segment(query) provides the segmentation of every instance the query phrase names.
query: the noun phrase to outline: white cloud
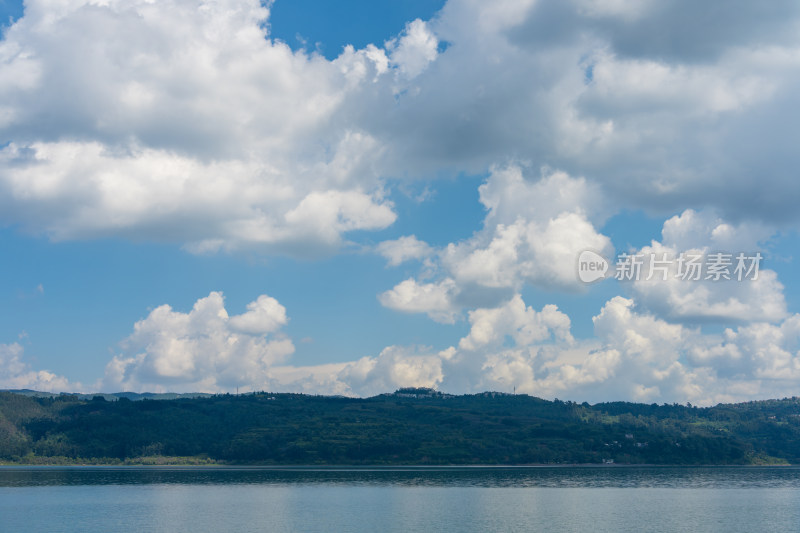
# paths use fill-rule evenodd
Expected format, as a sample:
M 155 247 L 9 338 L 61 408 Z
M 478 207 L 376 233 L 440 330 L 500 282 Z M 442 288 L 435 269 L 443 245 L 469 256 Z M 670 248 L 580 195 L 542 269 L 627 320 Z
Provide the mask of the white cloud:
M 481 37 L 499 34 L 511 27 L 518 25 L 526 16 L 535 4 L 535 0 L 497 0 L 491 3 L 483 2 L 479 0 L 462 0 L 464 1 L 448 2 L 443 9 L 443 14 L 440 24 L 444 27 L 446 35 L 451 36 L 450 32 L 464 31 L 465 27 L 469 27 Z
M 438 39 L 429 29 L 426 23 L 418 18 L 406 25 L 403 35 L 398 40 L 391 40 L 387 43 L 387 47 L 390 51 L 390 60 L 402 76 L 408 78 L 414 78 L 424 71 L 429 64 L 437 58 Z
M 275 299 L 265 295 L 248 304 L 246 313 L 229 317 L 221 292 L 213 292 L 199 299 L 188 313 L 176 311 L 166 304 L 158 307 L 134 325 L 134 332 L 121 343 L 123 351 L 108 363 L 102 386 L 105 390 L 130 390 L 164 392 L 220 392 L 261 390 L 368 396 L 388 392 L 403 386 L 435 386 L 442 381 L 442 357 L 425 349 L 413 349 L 402 347 L 388 347 L 375 357 L 364 357 L 355 361 L 306 366 L 292 366 L 289 358 L 294 351 L 293 341 L 280 330 L 288 323 L 285 308 Z
M 228 316 L 221 293 L 212 292 L 209 296 L 199 299 L 188 313 L 176 311 L 166 304 L 156 308 L 144 319 L 135 324 L 133 333 L 122 342 L 123 352 L 108 362 L 103 387 L 110 390 L 229 392 L 238 388 L 243 391 L 262 390 L 368 396 L 392 391 L 403 386 L 435 386 L 442 381 L 442 357 L 425 349 L 388 347 L 375 357 L 364 357 L 356 361 L 298 367 L 290 364 L 289 358 L 294 351 L 293 342 L 280 330 L 288 321 L 284 307 L 273 298 L 263 295 L 247 306 L 247 311 L 240 315 Z
M 577 342 L 570 333 L 570 318 L 551 304 L 534 311 L 518 294 L 497 308 L 478 308 L 469 313 L 470 331 L 457 345 L 438 352 L 428 347 L 389 346 L 373 357 L 312 366 L 292 366 L 289 357 L 293 351 L 292 341 L 279 330 L 287 321 L 284 308 L 274 299 L 262 295 L 241 315 L 229 317 L 219 292 L 198 300 L 191 311 L 183 314 L 163 305 L 135 325 L 133 334 L 123 342 L 124 351 L 107 365 L 104 387 L 109 390 L 199 391 L 262 390 L 365 396 L 370 396 L 409 386 L 435 387 L 454 394 L 487 390 L 515 391 L 543 397 L 595 401 L 613 399 L 646 402 L 690 402 L 703 405 L 791 394 L 800 373 L 800 315 L 794 315 L 777 325 L 758 323 L 726 330 L 723 336 L 701 334 L 699 330 L 667 322 L 638 308 L 633 300 L 617 296 L 608 301 L 594 318 L 596 339 Z M 21 346 L 14 344 L 0 347 L 0 358 L 5 360 L 4 386 L 68 390 L 69 381 L 46 372 L 34 372 L 20 361 Z M 254 322 L 253 334 L 243 333 L 233 325 Z
M 229 323 L 232 329 L 245 333 L 253 335 L 264 335 L 268 333 L 273 333 L 277 331 L 288 322 L 285 309 L 277 300 L 265 295 L 260 295 L 257 300 L 248 304 L 246 313 L 229 318 Z
M 596 106 L 606 112 L 614 111 L 623 117 L 638 112 L 648 113 L 655 109 L 664 108 L 682 112 L 686 118 L 707 114 L 711 115 L 738 110 L 769 98 L 773 86 L 769 81 L 743 72 L 734 74 L 726 69 L 716 66 L 708 67 L 683 65 L 675 66 L 657 60 L 623 59 L 612 56 L 596 56 L 592 75 L 592 91 L 585 95 L 582 104 L 586 106 Z
M 490 309 L 478 309 L 469 312 L 470 333 L 459 341 L 459 349 L 473 351 L 492 344 L 502 343 L 506 335 L 511 337 L 517 346 L 525 346 L 544 341 L 552 337 L 566 343 L 572 342 L 570 331 L 570 318 L 552 305 L 547 305 L 539 312 L 526 306 L 520 295 L 516 295 L 501 307 Z
M 547 221 L 569 213 L 594 225 L 623 206 L 673 212 L 692 206 L 711 206 L 729 220 L 748 218 L 796 224 L 797 153 L 786 139 L 796 138 L 800 45 L 793 29 L 800 15 L 793 2 L 780 2 L 773 11 L 749 5 L 721 13 L 704 3 L 597 1 L 556 2 L 451 0 L 432 21 L 413 20 L 383 47 L 347 48 L 333 61 L 268 39 L 269 8 L 256 0 L 100 3 L 28 1 L 25 15 L 6 31 L 0 50 L 0 136 L 11 142 L 0 151 L 0 204 L 3 220 L 62 240 L 110 235 L 180 242 L 195 252 L 249 247 L 304 256 L 332 252 L 348 231 L 381 229 L 395 221 L 392 205 L 384 199 L 384 178 L 483 172 L 498 162 L 521 159 L 563 170 L 576 178 L 550 176 L 537 187 L 522 184 L 520 197 L 503 199 L 508 209 L 492 209 L 499 225 L 512 226 L 517 215 L 539 224 L 529 231 L 547 231 Z M 536 209 L 561 212 L 532 217 L 523 203 L 541 192 L 554 203 L 535 200 Z M 551 180 L 569 186 L 562 197 L 541 191 Z M 667 30 L 680 24 L 685 33 L 678 43 Z M 497 197 L 488 186 L 481 194 L 488 207 Z M 582 212 L 563 208 L 571 199 L 581 204 Z M 566 281 L 551 273 L 540 280 L 562 284 Z M 507 195 L 520 188 L 507 183 Z
M 638 308 L 633 300 L 617 296 L 609 300 L 594 318 L 595 340 L 575 340 L 570 333 L 570 318 L 552 304 L 536 311 L 516 295 L 498 307 L 473 309 L 469 314 L 470 331 L 456 345 L 438 352 L 428 347 L 389 346 L 376 355 L 349 361 L 308 366 L 291 366 L 292 342 L 281 330 L 288 320 L 282 304 L 264 294 L 248 305 L 244 314 L 228 316 L 221 293 L 212 292 L 184 313 L 163 304 L 134 325 L 134 332 L 122 342 L 122 352 L 108 363 L 104 380 L 94 386 L 96 390 L 177 391 L 225 392 L 259 390 L 370 396 L 409 386 L 434 387 L 452 394 L 496 390 L 584 401 L 629 400 L 644 402 L 692 402 L 700 405 L 790 395 L 800 377 L 800 315 L 793 315 L 778 324 L 754 323 L 714 335 L 667 322 Z M 0 387 L 72 392 L 85 387 L 50 372 L 33 370 L 23 360 L 20 344 L 0 345 Z
M 496 307 L 477 308 L 468 312 L 469 332 L 455 345 L 438 352 L 430 347 L 389 346 L 376 355 L 348 361 L 308 366 L 292 366 L 290 359 L 295 347 L 282 330 L 288 320 L 282 304 L 263 294 L 240 315 L 228 316 L 221 293 L 214 292 L 198 300 L 187 314 L 163 304 L 134 326 L 134 332 L 122 342 L 123 352 L 108 362 L 103 388 L 109 390 L 198 391 L 262 390 L 369 396 L 408 386 L 434 387 L 447 392 L 462 393 L 495 390 L 586 401 L 629 400 L 643 402 L 691 402 L 700 405 L 790 395 L 800 374 L 800 315 L 793 315 L 777 324 L 758 322 L 725 331 L 722 335 L 704 334 L 698 329 L 670 323 L 638 306 L 634 300 L 618 296 L 609 299 L 593 319 L 595 338 L 577 341 L 571 334 L 571 319 L 553 304 L 534 310 L 517 294 Z M 20 361 L 21 346 L 14 344 L 0 347 L 0 359 L 4 359 L 3 385 L 51 389 L 71 386 L 65 379 L 46 372 L 34 372 Z
M 599 339 L 607 344 L 621 349 L 625 354 L 646 362 L 672 362 L 678 359 L 680 349 L 686 341 L 688 333 L 682 326 L 668 323 L 653 316 L 634 312 L 634 300 L 617 296 L 608 301 L 599 314 L 593 318 L 595 333 Z
M 340 374 L 350 363 L 334 363 L 305 366 L 279 365 L 271 368 L 270 373 L 272 380 L 268 386 L 263 384 L 251 387 L 255 390 L 267 389 L 276 392 L 283 392 L 353 396 L 354 394 L 349 385 L 338 378 Z
M 719 343 L 694 347 L 689 351 L 690 359 L 694 364 L 713 367 L 719 374 L 732 379 L 753 378 L 775 383 L 783 387 L 782 393 L 787 395 L 800 375 L 800 315 L 794 314 L 779 324 L 757 323 L 741 327 L 736 330 L 726 329 Z
M 760 250 L 765 242 L 775 233 L 774 228 L 757 221 L 753 221 L 734 223 L 728 222 L 710 210 L 699 211 L 688 209 L 680 214 L 672 217 L 664 222 L 662 233 L 662 244 L 680 250 L 700 249 L 706 247 L 712 250 L 742 251 L 753 252 Z
M 323 394 L 368 397 L 393 391 L 403 387 L 437 387 L 443 378 L 442 355 L 434 353 L 429 348 L 415 347 L 389 346 L 374 357 L 364 357 L 354 361 L 301 367 L 285 365 L 279 365 L 271 368 L 270 373 L 273 380 L 270 385 L 274 391 L 302 392 L 312 394 Z
M 786 317 L 787 311 L 783 288 L 774 271 L 764 267 L 763 263 L 768 253 L 762 252 L 764 243 L 775 231 L 760 223 L 729 223 L 709 212 L 698 212 L 688 210 L 664 222 L 662 242 L 655 241 L 637 251 L 643 258 L 640 280 L 631 282 L 631 287 L 638 300 L 649 309 L 668 319 L 685 322 L 708 321 L 778 321 Z M 679 257 L 699 257 L 699 264 L 708 264 L 714 253 L 724 253 L 720 257 L 730 262 L 727 268 L 729 279 L 707 279 L 710 275 L 707 269 L 703 269 L 696 280 L 690 274 L 689 279 L 681 279 Z M 668 266 L 664 272 L 654 267 L 660 263 Z M 762 258 L 758 265 L 753 265 L 756 254 L 760 254 Z M 744 269 L 737 274 L 741 262 Z M 752 267 L 752 273 L 748 276 L 747 271 Z
M 214 291 L 207 297 L 199 299 L 188 313 L 173 310 L 168 304 L 160 306 L 134 325 L 134 332 L 122 342 L 123 353 L 116 356 L 107 364 L 103 386 L 108 389 L 171 391 L 187 392 L 192 391 L 217 392 L 229 391 L 241 385 L 266 387 L 270 382 L 269 368 L 284 361 L 294 352 L 293 342 L 279 330 L 287 321 L 285 310 L 275 299 L 263 295 L 249 305 L 245 314 L 230 317 L 225 309 L 223 295 Z
M 600 344 L 589 349 L 583 354 L 563 352 L 546 364 L 549 371 L 530 386 L 552 395 L 567 394 L 574 398 L 615 399 L 623 398 L 645 402 L 690 402 L 706 405 L 722 402 L 742 401 L 758 398 L 792 395 L 800 370 L 800 317 L 794 315 L 778 325 L 759 323 L 726 330 L 722 337 L 701 334 L 699 330 L 667 322 L 637 309 L 634 301 L 616 296 L 608 302 L 594 319 L 595 333 Z
M 312 192 L 302 200 L 298 206 L 287 213 L 285 219 L 290 225 L 299 228 L 301 232 L 306 232 L 312 237 L 316 235 L 322 236 L 327 242 L 336 242 L 342 232 L 358 229 L 380 229 L 388 226 L 393 223 L 396 217 L 392 211 L 389 204 L 376 205 L 371 197 L 360 192 L 350 191 L 346 192 L 332 191 L 323 192 Z
M 478 171 L 500 161 L 519 158 L 565 170 L 574 176 L 585 176 L 606 192 L 612 211 L 624 206 L 672 213 L 690 206 L 713 206 L 728 219 L 748 217 L 797 224 L 797 215 L 784 191 L 797 191 L 793 170 L 799 161 L 785 140 L 797 135 L 797 101 L 800 67 L 796 27 L 800 12 L 793 2 L 782 1 L 769 9 L 752 5 L 721 11 L 716 2 L 695 3 L 680 0 L 660 2 L 478 2 L 450 1 L 430 26 L 441 40 L 450 43 L 418 84 L 418 92 L 403 101 L 404 118 L 380 138 L 391 139 L 398 167 L 449 167 Z M 676 28 L 680 28 L 682 39 L 674 39 Z
M 349 364 L 336 376 L 346 384 L 351 394 L 369 396 L 393 391 L 402 387 L 435 387 L 443 380 L 442 361 L 440 355 L 417 349 L 395 346 L 386 347 L 376 358 L 363 358 Z
M 780 325 L 756 324 L 727 331 L 722 339 L 678 324 L 671 324 L 636 307 L 635 301 L 617 296 L 608 301 L 594 318 L 595 339 L 578 342 L 571 337 L 568 317 L 550 304 L 538 312 L 526 306 L 518 295 L 501 307 L 470 312 L 471 331 L 455 346 L 439 353 L 443 366 L 442 390 L 472 392 L 484 390 L 517 391 L 547 398 L 557 397 L 582 401 L 626 400 L 644 402 L 690 402 L 703 405 L 790 394 L 800 368 L 800 317 L 792 317 Z
M 611 241 L 596 230 L 592 220 L 601 221 L 605 218 L 602 194 L 583 178 L 573 178 L 562 172 L 546 172 L 538 179 L 527 178 L 518 164 L 495 168 L 480 189 L 480 200 L 487 210 L 483 228 L 468 239 L 450 244 L 425 261 L 422 274 L 426 277 L 438 276 L 438 281 L 422 283 L 410 278 L 380 296 L 381 303 L 387 307 L 408 312 L 427 312 L 440 321 L 451 322 L 462 307 L 497 307 L 526 284 L 548 289 L 578 291 L 586 288 L 577 277 L 577 262 L 580 252 L 587 249 L 610 254 Z M 378 251 L 397 263 L 407 256 L 429 253 L 415 240 L 402 240 L 386 242 Z
M 409 260 L 420 260 L 430 256 L 434 250 L 428 244 L 417 239 L 414 234 L 409 236 L 404 236 L 394 240 L 385 241 L 379 244 L 376 249 L 379 254 L 386 258 L 389 266 L 397 266 Z
M 452 279 L 448 278 L 436 283 L 419 283 L 413 279 L 408 279 L 400 283 L 393 288 L 379 295 L 379 300 L 385 307 L 404 312 L 417 313 L 422 312 L 426 313 L 435 321 L 445 323 L 453 323 L 459 310 L 453 300 L 457 294 L 457 288 Z
M 578 342 L 571 338 L 569 318 L 550 304 L 537 313 L 526 307 L 518 295 L 503 309 L 479 309 L 470 314 L 472 331 L 462 339 L 456 352 L 448 362 L 443 387 L 448 385 L 451 373 L 472 388 L 495 388 L 506 391 L 512 390 L 540 396 L 599 401 L 610 397 L 640 401 L 668 401 L 675 398 L 700 399 L 703 392 L 696 386 L 693 374 L 679 360 L 681 352 L 696 332 L 633 311 L 634 302 L 617 296 L 609 301 L 594 319 L 597 340 Z M 512 344 L 502 342 L 505 336 L 511 337 Z
M 527 220 L 545 221 L 554 219 L 565 213 L 577 213 L 596 223 L 602 222 L 607 215 L 605 206 L 607 199 L 603 198 L 601 189 L 595 184 L 581 177 L 575 178 L 564 172 L 543 168 L 540 176 L 531 175 L 528 169 L 519 164 L 512 164 L 506 166 L 493 168 L 489 177 L 479 188 L 480 201 L 488 211 L 485 223 L 488 225 L 513 223 L 521 217 Z
M 754 283 L 633 283 L 633 299 L 611 298 L 595 318 L 597 340 L 570 344 L 568 317 L 553 307 L 532 311 L 516 294 L 526 286 L 567 291 L 581 290 L 574 271 L 578 252 L 588 248 L 611 256 L 611 242 L 599 229 L 608 216 L 628 207 L 678 215 L 665 222 L 662 239 L 640 251 L 754 251 L 778 230 L 797 227 L 800 48 L 797 1 L 753 2 L 722 10 L 716 2 L 450 0 L 432 21 L 415 20 L 383 47 L 347 48 L 333 61 L 268 39 L 269 8 L 257 0 L 96 2 L 28 0 L 24 17 L 4 32 L 0 52 L 0 222 L 46 234 L 54 240 L 117 237 L 176 242 L 195 252 L 244 249 L 309 256 L 336 251 L 351 231 L 384 229 L 397 219 L 383 180 L 491 172 L 479 195 L 487 214 L 482 228 L 471 237 L 434 250 L 413 236 L 381 244 L 377 250 L 393 265 L 424 258 L 424 272 L 379 295 L 382 304 L 399 311 L 428 313 L 436 321 L 452 323 L 468 309 L 471 329 L 460 345 L 438 354 L 396 348 L 356 362 L 316 367 L 287 366 L 292 343 L 282 332 L 287 316 L 278 301 L 262 295 L 242 315 L 229 317 L 218 292 L 199 300 L 188 314 L 162 305 L 141 321 L 106 371 L 108 385 L 226 391 L 240 383 L 350 392 L 409 383 L 452 384 L 463 389 L 516 383 L 529 393 L 624 397 L 646 401 L 729 398 L 788 390 L 796 370 L 795 318 L 788 315 L 781 283 L 769 268 Z M 21 360 L 20 347 L 4 347 L 8 383 L 60 383 L 60 377 L 32 371 Z M 680 324 L 701 320 L 745 322 L 717 339 Z M 541 176 L 531 176 L 528 168 L 545 168 Z
M 582 215 L 575 213 L 564 213 L 543 223 L 521 220 L 509 226 L 499 224 L 490 230 L 490 240 L 485 245 L 486 233 L 470 241 L 449 246 L 443 256 L 443 263 L 450 270 L 457 281 L 493 287 L 519 288 L 525 282 L 542 287 L 576 291 L 582 288 L 577 277 L 576 264 L 580 252 L 587 249 L 607 252 L 610 248 L 610 240 L 598 232 Z
M 83 390 L 83 386 L 79 383 L 70 382 L 67 378 L 45 370 L 33 370 L 30 365 L 23 360 L 24 348 L 18 343 L 0 344 L 0 389 L 27 389 L 50 392 L 79 392 Z
M 598 232 L 590 220 L 602 220 L 602 196 L 584 179 L 571 177 L 562 172 L 545 173 L 539 180 L 526 179 L 520 166 L 496 168 L 480 189 L 480 200 L 488 210 L 483 230 L 467 241 L 450 244 L 442 254 L 443 265 L 458 283 L 471 283 L 491 287 L 505 287 L 519 289 L 524 282 L 543 287 L 576 290 L 581 288 L 576 272 L 576 261 L 580 252 L 587 249 L 608 253 L 611 248 L 610 240 Z
M 181 242 L 198 252 L 247 247 L 298 255 L 315 255 L 336 249 L 347 231 L 381 229 L 395 221 L 391 203 L 384 201 L 374 162 L 382 151 L 373 136 L 355 127 L 330 124 L 348 94 L 387 70 L 387 58 L 374 46 L 362 51 L 347 51 L 336 61 L 292 51 L 286 45 L 265 38 L 264 27 L 269 11 L 256 0 L 232 0 L 198 3 L 177 0 L 155 3 L 143 0 L 125 3 L 63 3 L 56 8 L 45 1 L 33 0 L 26 5 L 25 16 L 8 29 L 0 46 L 0 93 L 7 109 L 0 111 L 0 134 L 12 142 L 0 150 L 0 205 L 5 223 L 18 223 L 57 240 L 117 236 Z

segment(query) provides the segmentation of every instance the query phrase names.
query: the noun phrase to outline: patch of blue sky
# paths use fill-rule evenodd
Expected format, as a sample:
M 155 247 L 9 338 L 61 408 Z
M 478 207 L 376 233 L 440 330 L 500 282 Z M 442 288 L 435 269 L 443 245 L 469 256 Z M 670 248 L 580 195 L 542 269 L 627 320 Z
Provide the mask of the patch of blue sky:
M 388 40 L 401 33 L 406 23 L 416 19 L 428 20 L 445 5 L 445 0 L 349 0 L 320 2 L 316 0 L 278 0 L 272 5 L 270 19 L 270 37 L 284 41 L 294 50 L 303 49 L 317 52 L 329 59 L 336 58 L 347 44 L 359 49 L 371 44 L 381 47 Z
M 605 279 L 588 285 L 580 292 L 551 291 L 526 285 L 521 292 L 522 297 L 526 304 L 538 312 L 546 305 L 553 304 L 570 318 L 571 333 L 577 339 L 589 339 L 594 337 L 594 326 L 592 318 L 599 314 L 604 304 L 613 297 L 620 295 L 620 283 L 613 279 Z
M 381 231 L 363 231 L 350 233 L 348 237 L 359 242 L 377 242 L 394 239 L 411 234 L 435 247 L 444 247 L 450 243 L 469 238 L 474 232 L 479 230 L 486 215 L 486 208 L 480 203 L 478 188 L 486 179 L 485 175 L 478 176 L 458 175 L 460 176 L 433 180 L 422 180 L 393 186 L 389 198 L 393 203 L 397 219 L 394 224 Z
M 602 233 L 610 238 L 616 253 L 637 249 L 650 245 L 653 240 L 660 240 L 663 223 L 668 217 L 657 217 L 651 216 L 641 210 L 623 210 L 609 218 L 601 229 Z
M 800 313 L 800 269 L 798 265 L 800 258 L 798 254 L 800 250 L 800 234 L 796 231 L 788 231 L 780 234 L 769 243 L 763 263 L 763 267 L 773 270 L 777 273 L 779 281 L 785 286 L 784 293 L 787 304 L 788 313 Z
M 22 16 L 24 12 L 23 2 L 20 0 L 0 0 L 0 27 L 7 27 Z

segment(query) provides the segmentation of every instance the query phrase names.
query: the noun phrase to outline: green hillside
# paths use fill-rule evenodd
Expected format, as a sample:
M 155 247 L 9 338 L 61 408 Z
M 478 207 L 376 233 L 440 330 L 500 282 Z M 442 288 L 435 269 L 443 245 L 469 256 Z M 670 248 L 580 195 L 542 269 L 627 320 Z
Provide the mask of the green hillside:
M 17 464 L 215 462 L 242 464 L 345 464 L 349 465 L 430 464 L 537 464 L 613 462 L 619 464 L 800 464 L 800 398 L 773 400 L 699 408 L 690 406 L 623 403 L 580 404 L 498 393 L 452 396 L 423 389 L 402 389 L 398 392 L 365 399 L 265 393 L 135 401 L 119 395 L 89 399 L 71 395 L 42 395 L 0 392 L 0 461 Z

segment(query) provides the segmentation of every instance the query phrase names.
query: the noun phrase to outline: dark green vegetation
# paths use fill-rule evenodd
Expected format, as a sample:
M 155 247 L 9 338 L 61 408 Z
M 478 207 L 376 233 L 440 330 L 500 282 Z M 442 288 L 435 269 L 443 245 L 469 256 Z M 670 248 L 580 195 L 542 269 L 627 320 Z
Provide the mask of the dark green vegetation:
M 800 463 L 800 397 L 702 408 L 692 406 L 621 403 L 581 404 L 494 393 L 451 397 L 423 389 L 404 389 L 395 393 L 364 399 L 267 393 L 137 401 L 122 398 L 110 402 L 101 397 L 89 400 L 70 395 L 38 396 L 0 391 L 0 461 L 35 464 L 97 462 L 108 463 L 218 462 L 260 464 L 493 464 L 594 463 L 612 460 L 616 463 L 653 464 L 733 464 Z

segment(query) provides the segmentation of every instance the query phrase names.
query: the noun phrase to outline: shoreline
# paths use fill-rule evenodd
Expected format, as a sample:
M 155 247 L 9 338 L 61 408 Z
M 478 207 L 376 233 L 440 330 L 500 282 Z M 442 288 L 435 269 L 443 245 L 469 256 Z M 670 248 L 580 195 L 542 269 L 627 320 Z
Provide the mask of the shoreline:
M 779 468 L 796 467 L 800 465 L 787 463 L 777 464 L 698 464 L 626 463 L 602 464 L 596 463 L 552 464 L 505 464 L 501 465 L 481 464 L 447 465 L 422 465 L 414 464 L 392 465 L 292 465 L 215 463 L 138 463 L 134 462 L 122 463 L 97 463 L 87 462 L 65 463 L 22 463 L 0 462 L 0 468 L 34 468 L 38 469 L 57 468 L 117 468 L 121 469 L 138 468 L 225 469 L 235 470 L 244 469 L 286 471 L 438 471 L 463 470 L 547 469 L 585 468 L 589 469 L 660 468 Z

